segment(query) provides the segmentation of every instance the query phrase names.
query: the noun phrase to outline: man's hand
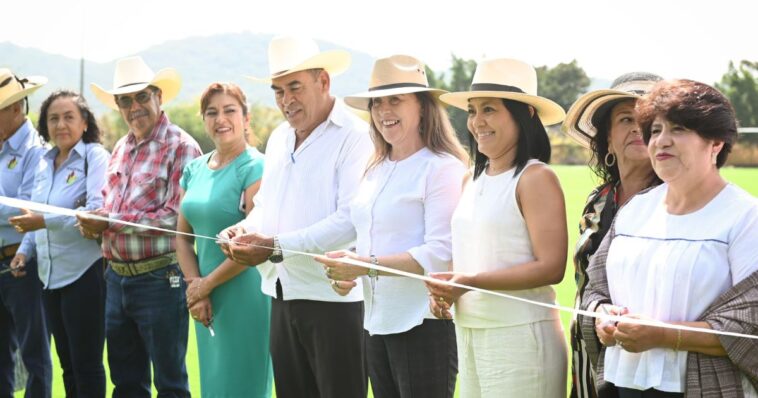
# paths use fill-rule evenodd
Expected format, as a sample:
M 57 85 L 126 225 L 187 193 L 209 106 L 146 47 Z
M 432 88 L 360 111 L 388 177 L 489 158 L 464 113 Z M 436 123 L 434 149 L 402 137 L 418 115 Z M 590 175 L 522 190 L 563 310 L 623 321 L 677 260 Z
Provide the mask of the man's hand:
M 7 221 L 20 233 L 24 233 L 40 229 L 44 229 L 46 227 L 44 218 L 41 214 L 32 212 L 32 211 L 25 209 L 21 209 L 22 215 L 11 217 Z
M 250 266 L 256 266 L 266 261 L 272 255 L 274 242 L 273 237 L 269 237 L 258 233 L 250 233 L 234 237 L 229 245 L 230 259 L 240 264 Z
M 82 211 L 77 213 L 77 218 L 80 232 L 84 238 L 91 239 L 96 239 L 100 237 L 103 231 L 109 227 L 109 223 L 106 221 L 99 220 L 86 216 L 90 214 L 108 218 L 108 213 L 103 209 L 99 209 L 92 211 Z

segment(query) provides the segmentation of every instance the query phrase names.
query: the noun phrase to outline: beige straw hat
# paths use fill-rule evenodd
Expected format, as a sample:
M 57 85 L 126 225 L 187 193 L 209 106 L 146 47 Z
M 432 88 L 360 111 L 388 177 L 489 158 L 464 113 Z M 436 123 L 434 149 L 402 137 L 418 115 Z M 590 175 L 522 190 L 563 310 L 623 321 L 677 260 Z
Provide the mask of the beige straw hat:
M 11 70 L 3 67 L 0 71 L 0 109 L 3 109 L 16 102 L 26 97 L 47 83 L 47 78 L 40 76 L 32 76 L 22 79 L 13 74 Z
M 394 55 L 389 57 L 376 60 L 373 67 L 370 79 L 368 91 L 345 97 L 344 100 L 347 105 L 360 110 L 368 110 L 370 99 L 379 97 L 420 92 L 429 92 L 436 98 L 448 91 L 434 89 L 429 87 L 424 64 L 416 58 L 406 55 Z
M 334 50 L 321 52 L 317 44 L 313 39 L 296 36 L 277 36 L 272 39 L 268 46 L 269 77 L 262 77 L 244 76 L 254 81 L 268 83 L 275 78 L 284 76 L 296 72 L 311 69 L 325 69 L 331 76 L 335 76 L 347 70 L 350 65 L 351 59 L 350 54 L 343 50 Z
M 158 73 L 154 73 L 147 65 L 141 57 L 137 56 L 120 59 L 117 61 L 114 74 L 113 87 L 111 90 L 106 90 L 94 83 L 91 84 L 91 90 L 98 99 L 109 107 L 115 110 L 119 109 L 115 101 L 114 96 L 124 94 L 132 93 L 140 91 L 149 86 L 154 86 L 159 88 L 162 93 L 162 103 L 167 103 L 178 95 L 181 85 L 181 79 L 175 68 L 167 68 L 161 69 Z
M 610 89 L 595 90 L 585 94 L 575 101 L 569 110 L 562 126 L 564 132 L 585 147 L 589 148 L 591 140 L 597 133 L 596 126 L 607 112 L 620 101 L 628 99 L 637 99 L 650 92 L 651 88 L 663 78 L 654 74 L 643 72 L 631 72 L 623 75 L 614 80 Z
M 520 61 L 512 59 L 489 59 L 478 62 L 471 86 L 469 91 L 449 93 L 440 96 L 440 100 L 448 104 L 463 110 L 468 110 L 468 101 L 473 98 L 500 98 L 513 100 L 533 106 L 544 125 L 556 124 L 563 120 L 565 113 L 561 106 L 549 99 L 537 95 L 537 75 L 535 70 L 532 66 Z

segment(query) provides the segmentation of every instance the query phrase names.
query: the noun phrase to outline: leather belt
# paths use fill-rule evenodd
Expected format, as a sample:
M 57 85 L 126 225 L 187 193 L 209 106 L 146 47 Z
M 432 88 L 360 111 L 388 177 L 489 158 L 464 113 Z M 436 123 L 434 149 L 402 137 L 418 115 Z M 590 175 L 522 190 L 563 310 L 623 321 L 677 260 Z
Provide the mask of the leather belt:
M 112 260 L 109 261 L 112 270 L 117 274 L 121 276 L 136 276 L 160 269 L 177 262 L 175 253 L 163 255 L 142 260 L 129 262 L 123 262 Z

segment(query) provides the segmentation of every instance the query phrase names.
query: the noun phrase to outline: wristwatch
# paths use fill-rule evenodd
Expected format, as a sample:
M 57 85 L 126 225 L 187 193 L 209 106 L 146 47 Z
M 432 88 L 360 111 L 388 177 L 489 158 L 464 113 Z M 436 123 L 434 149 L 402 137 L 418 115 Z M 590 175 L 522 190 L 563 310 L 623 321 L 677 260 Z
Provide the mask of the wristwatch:
M 377 278 L 379 274 L 379 271 L 375 269 L 371 268 L 369 268 L 367 272 L 367 276 L 370 278 Z M 370 254 L 370 261 L 372 265 L 379 265 L 378 260 L 376 256 L 372 254 L 371 256 Z
M 272 263 L 281 263 L 284 259 L 282 250 L 277 236 L 273 236 L 273 249 L 272 254 L 268 257 L 268 261 Z

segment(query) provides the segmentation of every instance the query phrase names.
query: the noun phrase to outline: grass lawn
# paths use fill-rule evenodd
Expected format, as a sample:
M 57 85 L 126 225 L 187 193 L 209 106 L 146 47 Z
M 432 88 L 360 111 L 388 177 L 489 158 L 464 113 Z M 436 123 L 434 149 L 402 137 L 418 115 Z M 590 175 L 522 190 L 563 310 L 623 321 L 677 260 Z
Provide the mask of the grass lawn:
M 573 306 L 575 287 L 573 275 L 572 252 L 577 239 L 578 231 L 578 220 L 588 194 L 595 185 L 596 181 L 588 168 L 584 166 L 553 166 L 558 174 L 565 194 L 567 206 L 567 215 L 569 227 L 569 252 L 566 273 L 563 281 L 556 286 L 559 303 L 564 306 Z M 738 185 L 758 198 L 758 168 L 727 168 L 722 170 L 722 175 L 728 180 Z M 196 345 L 195 341 L 194 332 L 190 327 L 190 332 L 187 356 L 187 368 L 190 378 L 190 387 L 194 396 L 199 396 L 200 392 Z M 53 386 L 53 397 L 65 397 L 64 391 L 61 370 L 58 366 L 58 357 L 53 354 L 54 373 Z M 568 325 L 572 314 L 562 313 L 561 317 L 566 331 L 568 331 Z M 109 395 L 113 387 L 109 381 L 108 390 Z M 23 397 L 23 393 L 18 392 L 14 397 Z

